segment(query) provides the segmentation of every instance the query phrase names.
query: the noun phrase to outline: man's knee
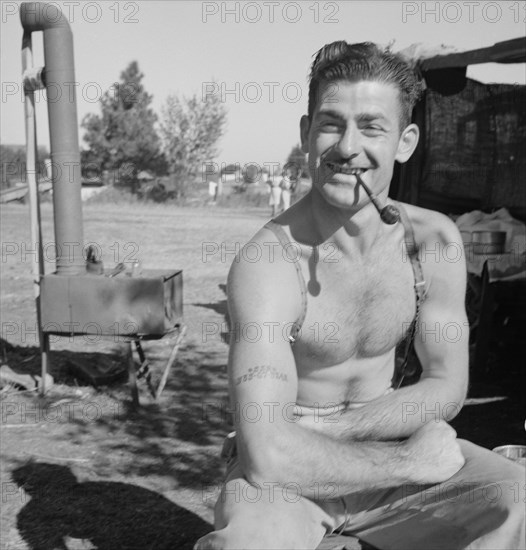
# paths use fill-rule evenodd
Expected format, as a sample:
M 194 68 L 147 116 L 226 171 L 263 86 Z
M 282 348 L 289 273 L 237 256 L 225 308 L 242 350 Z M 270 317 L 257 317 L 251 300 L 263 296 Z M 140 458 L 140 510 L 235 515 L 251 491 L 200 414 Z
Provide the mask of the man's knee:
M 220 550 L 224 548 L 221 542 L 217 536 L 217 532 L 212 532 L 200 538 L 194 545 L 193 550 Z
M 198 540 L 194 546 L 194 550 L 283 550 L 284 548 L 292 550 L 297 549 L 305 550 L 307 542 L 298 535 L 294 536 L 285 529 L 273 529 L 268 527 L 260 529 L 248 529 L 243 526 L 237 526 L 229 525 L 228 527 L 212 532 Z
M 200 540 L 196 549 L 233 549 L 237 548 L 274 549 L 315 548 L 321 540 L 326 530 L 323 520 L 326 519 L 326 514 L 311 502 L 281 487 L 276 483 L 268 483 L 258 486 L 251 484 L 243 477 L 235 477 L 225 483 L 215 505 L 215 531 Z
M 290 494 L 276 483 L 266 483 L 259 485 L 250 483 L 243 477 L 234 477 L 226 482 L 223 486 L 215 506 L 215 525 L 217 530 L 226 526 L 229 521 L 238 516 L 244 517 L 246 521 L 260 521 L 262 514 L 268 517 L 272 516 L 283 517 L 294 513 L 295 509 L 301 506 L 299 494 Z
M 245 548 L 248 550 L 252 548 L 258 548 L 261 546 L 249 546 L 250 541 L 243 541 L 243 531 L 236 533 L 232 529 L 224 528 L 210 533 L 199 539 L 194 546 L 194 550 L 240 550 Z

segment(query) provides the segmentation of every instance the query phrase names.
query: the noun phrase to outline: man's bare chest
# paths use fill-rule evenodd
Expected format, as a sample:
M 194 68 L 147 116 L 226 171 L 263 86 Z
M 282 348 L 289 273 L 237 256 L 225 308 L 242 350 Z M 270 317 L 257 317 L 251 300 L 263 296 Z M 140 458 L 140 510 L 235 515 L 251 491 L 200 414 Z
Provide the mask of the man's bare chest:
M 395 250 L 379 250 L 365 261 L 343 260 L 324 265 L 323 258 L 318 258 L 317 263 L 310 259 L 305 268 L 307 287 L 307 312 L 294 353 L 300 361 L 319 365 L 336 365 L 353 358 L 363 358 L 381 356 L 391 351 L 407 332 L 415 314 L 416 305 L 412 267 L 407 257 Z

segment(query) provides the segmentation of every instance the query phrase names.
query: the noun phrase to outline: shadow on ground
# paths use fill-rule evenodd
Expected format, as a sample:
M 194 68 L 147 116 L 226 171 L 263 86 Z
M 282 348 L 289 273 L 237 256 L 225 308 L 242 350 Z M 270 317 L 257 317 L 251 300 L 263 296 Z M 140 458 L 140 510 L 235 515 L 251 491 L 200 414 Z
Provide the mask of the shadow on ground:
M 63 444 L 63 455 L 81 450 L 84 456 L 89 456 L 96 474 L 110 479 L 115 476 L 158 476 L 170 478 L 170 487 L 201 489 L 208 484 L 219 483 L 225 471 L 218 453 L 223 439 L 230 429 L 227 401 L 225 354 L 204 351 L 201 347 L 191 343 L 183 344 L 160 400 L 156 401 L 150 397 L 143 381 L 139 381 L 141 405 L 139 409 L 133 409 L 127 383 L 115 384 L 94 389 L 87 386 L 78 386 L 77 381 L 69 376 L 65 366 L 69 358 L 98 361 L 97 354 L 85 354 L 68 351 L 53 351 L 52 374 L 58 389 L 41 398 L 33 392 L 30 396 L 16 391 L 2 392 L 3 407 L 14 411 L 7 421 L 26 423 L 26 419 L 21 417 L 20 410 L 37 411 L 27 421 L 35 423 L 35 414 L 46 429 L 40 433 L 31 430 L 32 441 L 29 450 L 35 450 L 34 457 L 39 457 L 37 449 L 49 456 L 57 453 L 57 445 Z M 16 347 L 6 343 L 7 362 L 16 373 L 38 375 L 40 366 L 39 348 Z M 158 382 L 161 365 L 166 363 L 171 348 L 153 343 L 147 353 Z M 66 391 L 86 392 L 87 397 L 70 399 L 68 403 L 63 403 Z M 15 449 L 4 449 L 7 453 L 6 461 L 17 454 Z M 48 431 L 53 429 L 52 441 Z
M 54 464 L 30 462 L 15 469 L 12 473 L 13 481 L 30 495 L 31 499 L 18 513 L 17 526 L 21 536 L 31 550 L 49 550 L 68 547 L 69 539 L 82 539 L 89 542 L 99 550 L 132 549 L 191 549 L 196 539 L 211 530 L 211 526 L 195 514 L 152 491 L 131 484 L 111 482 L 89 482 L 79 483 L 68 467 Z
M 99 352 L 82 352 L 70 350 L 51 350 L 50 357 L 49 374 L 53 377 L 54 383 L 77 387 L 89 382 L 89 379 L 82 377 L 82 371 L 74 366 L 83 365 L 96 365 L 101 372 L 114 373 L 107 376 L 106 380 L 113 383 L 125 380 L 127 376 L 127 370 L 123 357 L 117 353 Z M 7 364 L 13 372 L 20 375 L 41 376 L 41 349 L 36 346 L 15 346 L 0 337 L 0 344 L 2 364 Z
M 74 418 L 63 437 L 75 445 L 97 444 L 96 470 L 99 475 L 110 477 L 116 474 L 147 476 L 167 476 L 180 488 L 202 489 L 204 485 L 216 483 L 223 477 L 223 464 L 219 456 L 219 450 L 223 439 L 230 427 L 227 409 L 226 368 L 223 358 L 203 352 L 194 345 L 188 342 L 173 369 L 160 401 L 155 401 L 147 394 L 145 385 L 141 382 L 141 405 L 138 409 L 132 408 L 128 388 L 107 389 L 106 394 L 111 396 L 121 405 L 110 414 L 100 416 L 95 423 L 86 423 L 84 418 Z M 167 349 L 163 352 L 149 354 L 154 364 L 159 358 L 166 360 Z M 129 459 L 122 460 L 123 455 Z

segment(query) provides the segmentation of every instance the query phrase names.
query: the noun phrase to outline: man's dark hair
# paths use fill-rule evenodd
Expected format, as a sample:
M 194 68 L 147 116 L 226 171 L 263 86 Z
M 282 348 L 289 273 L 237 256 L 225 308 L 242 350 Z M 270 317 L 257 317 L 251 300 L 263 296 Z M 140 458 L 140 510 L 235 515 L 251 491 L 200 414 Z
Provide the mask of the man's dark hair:
M 399 90 L 400 114 L 400 132 L 411 122 L 412 109 L 420 97 L 423 87 L 420 80 L 415 72 L 402 56 L 393 53 L 386 49 L 382 50 L 375 44 L 369 42 L 350 44 L 344 41 L 338 41 L 326 45 L 318 51 L 312 65 L 310 74 L 308 116 L 312 119 L 318 96 L 320 84 L 334 82 L 340 80 L 352 82 L 363 80 L 393 84 Z

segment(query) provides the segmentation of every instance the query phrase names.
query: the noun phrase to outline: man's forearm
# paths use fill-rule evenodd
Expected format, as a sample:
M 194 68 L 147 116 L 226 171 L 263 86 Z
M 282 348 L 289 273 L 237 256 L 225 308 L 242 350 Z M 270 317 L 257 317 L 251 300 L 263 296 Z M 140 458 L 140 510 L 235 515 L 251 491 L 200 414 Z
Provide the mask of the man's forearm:
M 439 379 L 425 378 L 414 385 L 404 387 L 359 408 L 345 411 L 341 416 L 324 419 L 317 419 L 318 424 L 315 428 L 332 437 L 348 440 L 394 440 L 408 437 L 424 424 L 429 421 L 450 420 L 459 412 L 463 402 L 464 395 L 455 388 Z
M 354 492 L 379 488 L 396 487 L 414 481 L 415 465 L 404 443 L 363 441 L 340 442 L 327 435 L 303 428 L 297 425 L 289 425 L 287 429 L 274 439 L 274 446 L 278 453 L 277 458 L 268 460 L 260 475 L 250 475 L 255 472 L 245 472 L 250 481 L 266 487 L 270 482 L 282 486 L 293 486 L 300 489 L 301 495 L 314 499 L 332 499 Z

